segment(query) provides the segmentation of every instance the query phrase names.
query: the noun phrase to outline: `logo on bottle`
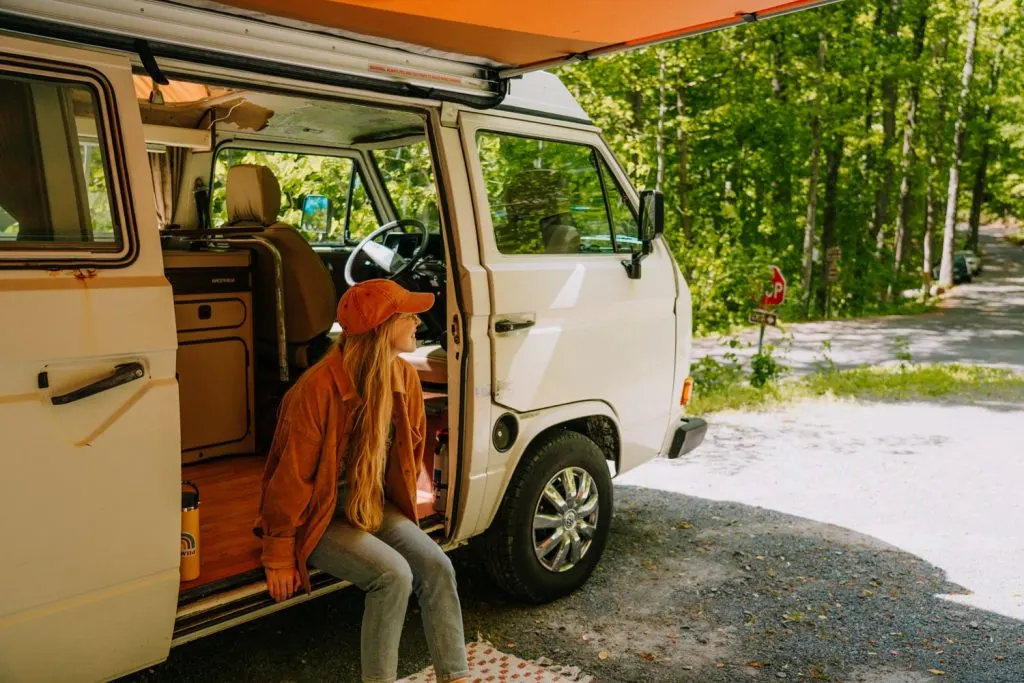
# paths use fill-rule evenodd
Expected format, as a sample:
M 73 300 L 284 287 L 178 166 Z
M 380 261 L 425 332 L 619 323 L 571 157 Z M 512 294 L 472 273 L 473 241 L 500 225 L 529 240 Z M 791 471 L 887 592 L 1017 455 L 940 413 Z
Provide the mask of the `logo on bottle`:
M 181 536 L 181 553 L 183 557 L 190 557 L 196 555 L 196 545 L 197 545 L 195 537 L 191 534 L 182 531 Z

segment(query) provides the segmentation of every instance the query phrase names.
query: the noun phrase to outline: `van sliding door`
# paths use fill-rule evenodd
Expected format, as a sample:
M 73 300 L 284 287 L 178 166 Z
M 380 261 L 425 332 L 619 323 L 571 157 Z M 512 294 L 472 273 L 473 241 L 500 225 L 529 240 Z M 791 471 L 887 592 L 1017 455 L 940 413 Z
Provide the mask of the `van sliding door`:
M 176 340 L 171 290 L 164 276 L 147 157 L 128 58 L 0 36 L 0 496 L 6 512 L 0 518 L 0 681 L 105 681 L 164 659 L 169 649 L 178 593 L 180 442 L 175 358 Z

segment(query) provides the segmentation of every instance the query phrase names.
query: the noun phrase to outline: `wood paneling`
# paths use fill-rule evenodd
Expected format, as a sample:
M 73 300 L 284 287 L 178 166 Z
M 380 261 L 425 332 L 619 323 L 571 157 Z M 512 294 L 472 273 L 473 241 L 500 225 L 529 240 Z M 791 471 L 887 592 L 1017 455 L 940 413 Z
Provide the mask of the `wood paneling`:
M 181 583 L 181 592 L 252 570 L 260 568 L 261 541 L 252 532 L 253 523 L 256 519 L 264 461 L 263 456 L 243 456 L 214 460 L 182 468 L 182 478 L 196 482 L 200 492 L 200 575 L 196 580 Z

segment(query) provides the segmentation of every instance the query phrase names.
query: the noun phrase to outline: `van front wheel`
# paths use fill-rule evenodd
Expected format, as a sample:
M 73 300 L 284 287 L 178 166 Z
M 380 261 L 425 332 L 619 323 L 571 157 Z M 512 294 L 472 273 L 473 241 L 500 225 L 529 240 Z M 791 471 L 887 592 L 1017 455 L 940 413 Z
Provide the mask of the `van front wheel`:
M 586 581 L 599 561 L 607 540 L 613 511 L 612 484 L 603 452 L 592 440 L 577 432 L 561 431 L 543 437 L 531 447 L 511 480 L 500 510 L 482 540 L 484 558 L 490 574 L 498 585 L 513 597 L 533 603 L 547 602 L 571 593 Z

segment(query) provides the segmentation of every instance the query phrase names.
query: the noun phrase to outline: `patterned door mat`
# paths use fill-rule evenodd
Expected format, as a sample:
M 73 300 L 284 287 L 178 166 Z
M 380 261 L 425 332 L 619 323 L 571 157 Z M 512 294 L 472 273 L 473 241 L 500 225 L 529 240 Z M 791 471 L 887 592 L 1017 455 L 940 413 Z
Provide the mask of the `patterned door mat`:
M 535 661 L 521 659 L 515 656 L 501 652 L 488 642 L 477 641 L 467 644 L 467 656 L 469 664 L 471 683 L 593 683 L 593 677 L 583 673 L 576 667 L 557 665 L 543 657 Z M 398 683 L 438 683 L 433 667 L 431 666 L 424 670 L 399 680 Z

